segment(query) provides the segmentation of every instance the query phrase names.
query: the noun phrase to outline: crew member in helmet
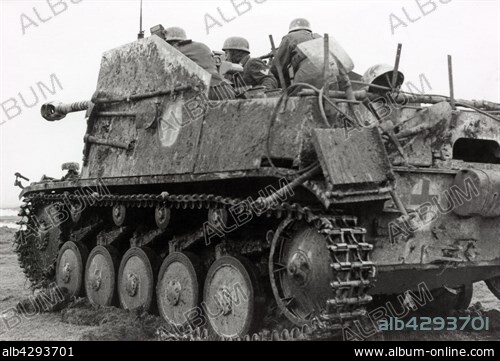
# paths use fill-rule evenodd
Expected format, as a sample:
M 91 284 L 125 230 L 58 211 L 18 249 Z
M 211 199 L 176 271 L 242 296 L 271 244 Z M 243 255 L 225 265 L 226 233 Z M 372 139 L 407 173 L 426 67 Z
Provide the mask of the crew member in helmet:
M 226 55 L 226 60 L 227 60 L 235 64 L 240 64 L 243 68 L 243 72 L 241 75 L 244 85 L 253 87 L 258 86 L 264 86 L 267 90 L 275 89 L 278 83 L 268 67 L 262 60 L 250 57 L 249 43 L 245 38 L 239 37 L 230 37 L 224 42 L 223 49 Z M 237 86 L 239 86 L 238 79 L 232 81 Z
M 307 19 L 301 18 L 297 18 L 290 23 L 289 28 L 289 33 L 284 36 L 276 53 L 271 69 L 274 75 L 278 75 L 276 64 L 278 62 L 282 69 L 287 82 L 286 86 L 290 85 L 289 75 L 290 69 L 293 69 L 294 77 L 294 83 L 307 83 L 319 87 L 322 85 L 323 81 L 322 71 L 314 66 L 310 60 L 301 52 L 297 45 L 310 40 L 320 38 L 321 36 L 312 32 L 310 23 Z
M 224 80 L 218 72 L 216 66 L 212 51 L 205 44 L 193 41 L 187 38 L 185 30 L 179 27 L 170 27 L 165 30 L 165 39 L 169 44 L 173 46 L 183 54 L 211 74 L 211 79 L 209 95 L 209 100 L 235 99 L 234 91 L 230 85 Z

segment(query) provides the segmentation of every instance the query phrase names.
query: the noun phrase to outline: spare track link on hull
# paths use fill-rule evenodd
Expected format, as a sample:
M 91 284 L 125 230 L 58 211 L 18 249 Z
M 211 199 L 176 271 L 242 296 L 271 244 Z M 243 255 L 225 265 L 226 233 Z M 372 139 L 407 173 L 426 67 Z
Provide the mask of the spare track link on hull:
M 366 313 L 364 307 L 372 298 L 366 293 L 374 285 L 376 272 L 375 264 L 369 259 L 374 246 L 365 241 L 366 229 L 356 226 L 357 221 L 356 217 L 327 215 L 295 203 L 284 203 L 270 204 L 260 216 L 275 217 L 279 219 L 291 219 L 295 221 L 304 221 L 317 229 L 320 234 L 324 235 L 330 255 L 333 280 L 330 285 L 332 289 L 333 297 L 329 298 L 324 312 L 314 319 L 319 329 L 325 332 L 341 328 L 345 322 L 361 317 Z M 34 209 L 41 204 L 69 203 L 76 202 L 94 207 L 112 207 L 118 204 L 128 207 L 149 208 L 161 206 L 171 209 L 213 209 L 228 208 L 242 204 L 245 200 L 208 194 L 174 195 L 139 194 L 135 195 L 106 195 L 97 197 L 93 195 L 55 194 L 36 193 L 25 196 L 25 204 L 22 208 L 21 215 L 28 216 L 25 212 L 26 208 Z M 24 271 L 29 279 L 30 267 L 25 267 Z M 20 225 L 27 223 L 21 220 Z M 21 261 L 21 266 L 26 262 Z

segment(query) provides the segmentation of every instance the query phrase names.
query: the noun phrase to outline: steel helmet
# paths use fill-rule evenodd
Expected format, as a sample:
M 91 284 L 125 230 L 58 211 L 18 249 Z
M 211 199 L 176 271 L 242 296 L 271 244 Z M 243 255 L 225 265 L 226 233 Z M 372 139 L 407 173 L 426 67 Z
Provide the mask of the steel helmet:
M 289 33 L 294 31 L 301 30 L 305 30 L 312 31 L 310 23 L 307 19 L 303 18 L 297 18 L 292 21 L 289 26 Z
M 224 42 L 223 49 L 221 49 L 225 51 L 228 50 L 238 50 L 245 51 L 249 53 L 250 53 L 249 44 L 249 43 L 245 38 L 239 37 L 230 37 Z
M 378 64 L 371 67 L 364 73 L 363 78 L 363 82 L 367 84 L 371 84 L 389 87 L 391 86 L 392 76 L 393 71 L 395 67 L 385 64 Z M 398 71 L 398 74 L 396 83 L 396 87 L 400 87 L 404 81 L 404 74 Z M 370 92 L 375 91 L 381 91 L 381 89 L 373 88 L 366 85 L 366 86 Z
M 184 29 L 179 27 L 170 27 L 165 30 L 165 40 L 168 41 L 176 41 L 185 40 L 188 38 Z

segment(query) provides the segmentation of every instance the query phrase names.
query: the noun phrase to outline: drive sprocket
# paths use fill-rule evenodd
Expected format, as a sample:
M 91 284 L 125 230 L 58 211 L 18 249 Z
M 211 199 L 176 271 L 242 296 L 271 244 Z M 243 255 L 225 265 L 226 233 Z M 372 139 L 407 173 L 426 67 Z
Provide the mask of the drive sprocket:
M 48 205 L 38 204 L 23 208 L 25 217 L 21 223 L 21 228 L 16 234 L 15 243 L 15 247 L 20 266 L 30 282 L 33 289 L 38 289 L 48 287 L 50 283 L 54 281 L 55 269 L 55 265 L 59 249 L 62 242 L 62 229 L 57 220 L 56 208 L 54 204 Z

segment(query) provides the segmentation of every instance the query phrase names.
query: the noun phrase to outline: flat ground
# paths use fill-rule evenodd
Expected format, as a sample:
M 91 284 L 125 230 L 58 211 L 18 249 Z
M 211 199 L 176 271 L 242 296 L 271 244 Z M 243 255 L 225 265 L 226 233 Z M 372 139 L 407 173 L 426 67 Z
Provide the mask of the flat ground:
M 25 280 L 24 275 L 18 264 L 17 257 L 13 250 L 12 241 L 13 231 L 6 228 L 0 228 L 0 340 L 78 340 L 84 332 L 88 331 L 90 327 L 77 326 L 61 322 L 61 313 L 46 313 L 37 315 L 33 317 L 27 317 L 14 314 L 13 309 L 19 301 L 32 295 Z
M 135 315 L 115 308 L 103 309 L 95 309 L 81 301 L 68 309 L 58 312 L 37 314 L 30 317 L 14 313 L 14 309 L 19 301 L 31 296 L 24 275 L 19 267 L 12 245 L 13 230 L 5 228 L 0 228 L 0 340 L 89 340 L 96 339 L 119 340 L 148 340 L 155 339 L 155 332 L 160 324 L 159 318 L 155 316 Z M 402 333 L 394 332 L 384 335 L 384 339 L 425 340 L 500 340 L 500 302 L 488 289 L 483 282 L 475 284 L 472 304 L 480 303 L 483 314 L 490 316 L 491 326 L 490 332 L 427 332 L 408 332 Z

